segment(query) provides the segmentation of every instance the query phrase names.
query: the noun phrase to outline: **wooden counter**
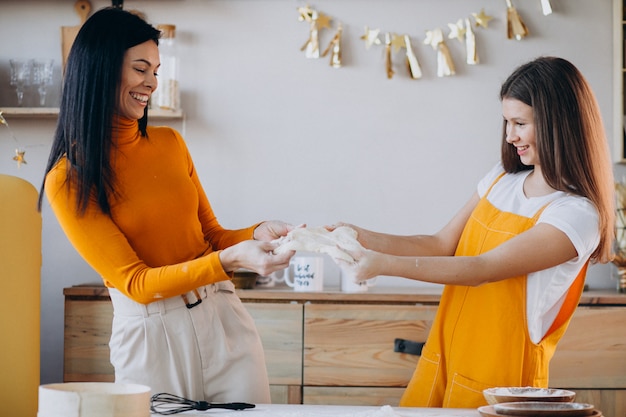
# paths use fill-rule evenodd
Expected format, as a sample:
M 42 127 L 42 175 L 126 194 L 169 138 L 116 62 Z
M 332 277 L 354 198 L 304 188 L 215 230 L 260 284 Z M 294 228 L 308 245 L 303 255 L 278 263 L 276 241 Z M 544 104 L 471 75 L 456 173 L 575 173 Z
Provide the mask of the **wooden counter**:
M 323 292 L 296 292 L 288 287 L 277 287 L 268 289 L 237 290 L 240 299 L 245 302 L 295 302 L 337 303 L 359 303 L 363 304 L 374 303 L 415 304 L 438 305 L 441 294 L 441 289 L 435 288 L 392 287 L 372 287 L 368 292 L 360 293 L 343 293 L 338 288 L 331 287 Z M 626 306 L 626 294 L 610 290 L 592 290 L 583 292 L 579 305 Z M 83 297 L 90 299 L 109 298 L 108 289 L 102 285 L 94 284 L 86 284 L 64 288 L 64 296 L 76 299 Z
M 419 342 L 425 341 L 436 312 L 441 293 L 439 288 L 389 287 L 372 287 L 369 292 L 348 294 L 333 288 L 321 293 L 294 292 L 291 288 L 278 288 L 271 289 L 236 290 L 254 319 L 263 342 L 274 403 L 373 405 L 396 405 L 414 369 L 419 356 L 394 351 L 394 341 L 399 338 Z M 550 387 L 567 388 L 577 391 L 577 401 L 592 403 L 607 416 L 626 417 L 626 295 L 611 291 L 585 291 L 568 331 L 560 343 L 551 365 Z M 107 289 L 101 286 L 86 285 L 65 288 L 65 346 L 64 381 L 112 381 L 113 370 L 108 360 L 108 345 L 112 315 L 112 309 Z

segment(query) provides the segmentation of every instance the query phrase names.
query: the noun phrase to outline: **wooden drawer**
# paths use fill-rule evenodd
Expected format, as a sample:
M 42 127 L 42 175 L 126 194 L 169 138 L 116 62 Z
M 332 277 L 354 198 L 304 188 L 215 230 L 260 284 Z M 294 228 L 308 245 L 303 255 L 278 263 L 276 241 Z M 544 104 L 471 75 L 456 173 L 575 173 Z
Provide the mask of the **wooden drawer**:
M 569 327 L 559 344 L 550 365 L 550 385 L 554 387 L 569 388 L 602 388 L 621 389 L 626 388 L 626 307 L 597 307 L 579 306 L 573 317 Z
M 414 355 L 394 352 L 394 339 L 399 338 L 421 342 L 425 341 L 435 315 L 437 306 L 393 305 L 354 305 L 306 304 L 304 315 L 304 386 L 405 387 L 412 375 L 419 357 Z
M 366 387 L 329 387 L 305 386 L 303 389 L 303 404 L 327 405 L 354 405 L 361 406 L 365 405 L 376 406 L 381 406 L 386 405 L 397 406 L 405 388 Z

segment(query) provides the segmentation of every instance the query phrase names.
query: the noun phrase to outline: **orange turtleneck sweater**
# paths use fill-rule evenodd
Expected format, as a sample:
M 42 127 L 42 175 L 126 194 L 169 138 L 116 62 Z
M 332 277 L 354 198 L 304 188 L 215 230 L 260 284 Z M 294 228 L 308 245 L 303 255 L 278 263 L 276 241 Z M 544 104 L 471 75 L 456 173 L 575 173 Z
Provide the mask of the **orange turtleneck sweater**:
M 217 251 L 252 237 L 255 226 L 238 230 L 225 230 L 218 222 L 201 185 L 186 145 L 179 133 L 168 127 L 148 127 L 148 137 L 141 137 L 136 120 L 122 119 L 114 129 L 111 162 L 115 175 L 116 196 L 110 197 L 111 216 L 102 213 L 95 201 L 91 200 L 84 217 L 76 213 L 76 188 L 66 186 L 67 159 L 62 159 L 47 175 L 45 185 L 46 195 L 61 226 L 76 250 L 102 277 L 106 285 L 117 289 L 135 301 L 146 304 L 161 299 L 179 295 L 204 285 L 229 279 L 220 262 Z

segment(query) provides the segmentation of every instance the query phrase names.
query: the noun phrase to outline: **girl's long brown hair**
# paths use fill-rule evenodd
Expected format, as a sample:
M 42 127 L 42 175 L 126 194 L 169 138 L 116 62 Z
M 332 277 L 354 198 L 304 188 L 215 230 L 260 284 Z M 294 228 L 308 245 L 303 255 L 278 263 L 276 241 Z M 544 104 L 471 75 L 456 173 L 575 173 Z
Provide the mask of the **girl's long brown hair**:
M 615 210 L 614 179 L 607 139 L 596 98 L 587 81 L 576 67 L 565 59 L 554 57 L 541 57 L 517 68 L 501 86 L 500 99 L 516 99 L 532 107 L 540 165 L 545 180 L 552 188 L 588 198 L 597 208 L 599 216 L 600 243 L 591 256 L 592 262 L 610 262 L 613 256 L 615 229 Z M 505 125 L 503 131 L 501 156 L 505 171 L 513 173 L 534 168 L 522 164 L 514 148 L 506 142 Z

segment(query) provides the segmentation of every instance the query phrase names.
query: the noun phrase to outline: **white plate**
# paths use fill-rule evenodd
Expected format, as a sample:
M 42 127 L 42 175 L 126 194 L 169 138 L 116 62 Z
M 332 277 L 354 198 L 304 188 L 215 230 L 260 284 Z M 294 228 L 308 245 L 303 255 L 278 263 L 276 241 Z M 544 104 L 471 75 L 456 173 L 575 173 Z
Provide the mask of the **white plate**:
M 529 401 L 570 402 L 574 401 L 575 397 L 575 392 L 562 389 L 541 388 L 531 387 L 496 387 L 485 389 L 483 393 L 488 403 L 492 405 L 497 403 Z
M 499 414 L 517 416 L 565 416 L 569 417 L 590 416 L 594 414 L 594 406 L 590 404 L 580 403 L 556 402 L 542 402 L 531 401 L 527 402 L 521 402 L 501 403 L 493 405 L 495 411 Z

